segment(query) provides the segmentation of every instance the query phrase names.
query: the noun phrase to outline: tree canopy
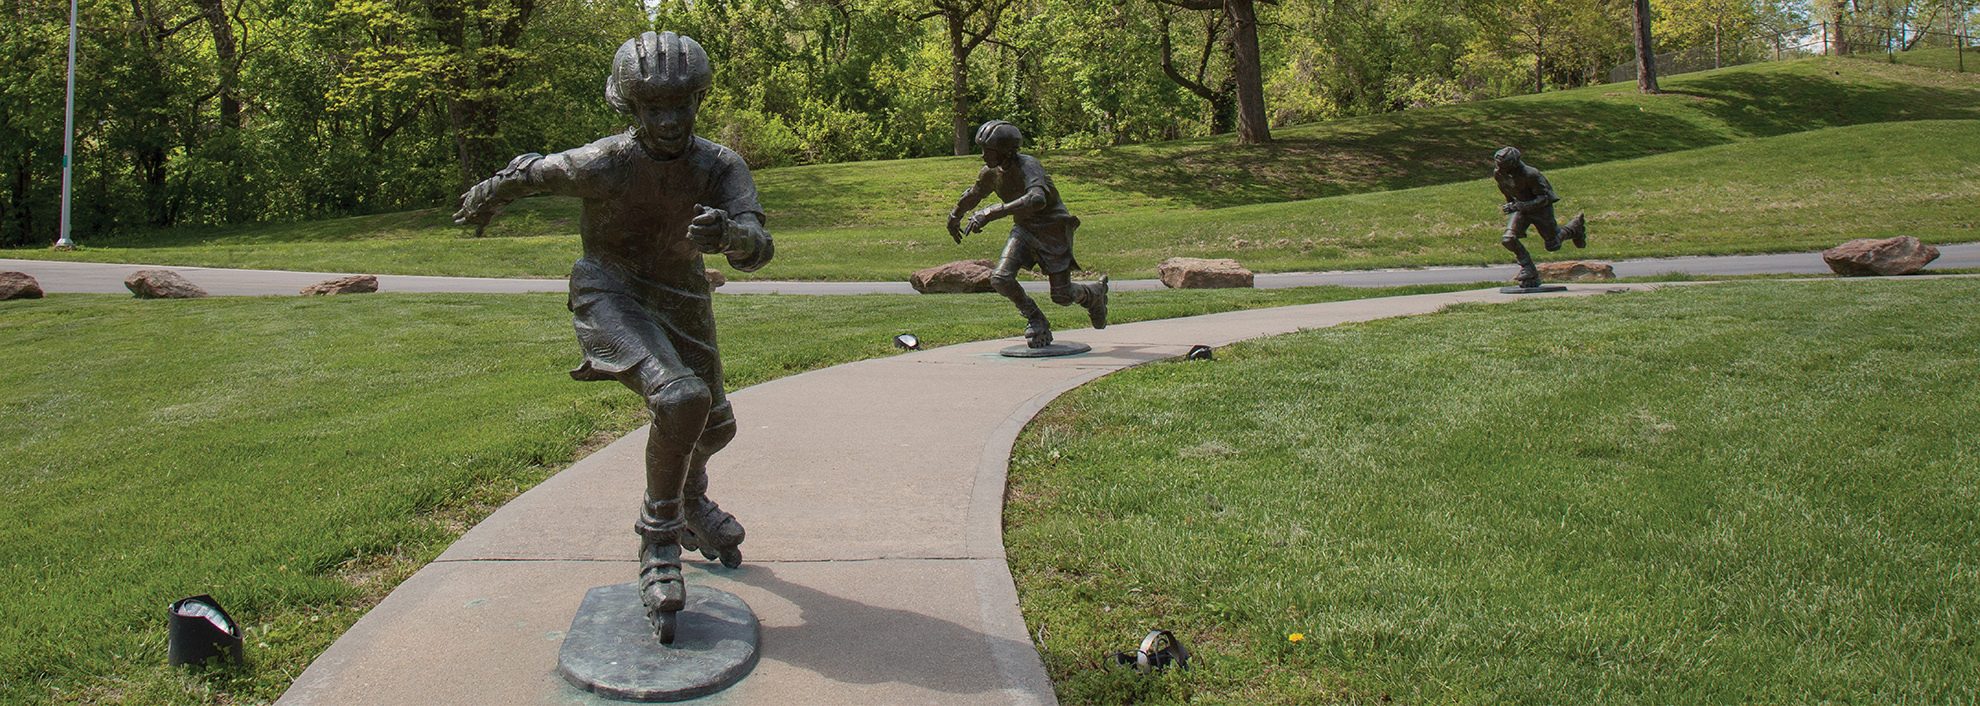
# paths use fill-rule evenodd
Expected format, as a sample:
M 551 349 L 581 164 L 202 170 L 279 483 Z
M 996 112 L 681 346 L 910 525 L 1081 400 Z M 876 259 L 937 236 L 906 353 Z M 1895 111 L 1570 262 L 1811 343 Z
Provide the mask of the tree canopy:
M 762 166 L 964 153 L 975 124 L 992 117 L 1012 120 L 1043 149 L 1075 149 L 1224 133 L 1249 144 L 1268 141 L 1273 126 L 1588 84 L 1635 55 L 1630 0 L 410 0 L 82 0 L 76 105 L 75 228 L 79 237 L 111 230 L 309 218 L 443 205 L 515 154 L 571 148 L 625 127 L 600 96 L 613 48 L 643 30 L 666 29 L 696 37 L 714 57 L 717 77 L 698 129 Z M 62 0 L 6 0 L 0 7 L 0 188 L 0 245 L 53 241 L 59 195 L 67 3 Z M 1752 51 L 1754 32 L 1817 12 L 1891 26 L 1953 21 L 1942 0 L 1850 0 L 1809 10 L 1790 0 L 1654 0 L 1658 52 L 1708 46 L 1720 54 Z

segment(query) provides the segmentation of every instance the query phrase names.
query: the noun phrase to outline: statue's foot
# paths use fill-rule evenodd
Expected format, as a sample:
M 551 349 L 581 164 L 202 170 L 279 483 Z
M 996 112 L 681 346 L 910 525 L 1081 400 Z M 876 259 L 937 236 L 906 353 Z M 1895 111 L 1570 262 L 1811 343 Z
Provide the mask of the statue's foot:
M 1584 214 L 1578 214 L 1572 219 L 1568 225 L 1568 229 L 1571 233 L 1571 239 L 1576 248 L 1585 248 L 1587 239 L 1587 231 Z
M 1522 267 L 1515 279 L 1518 285 L 1525 288 L 1535 288 L 1539 286 L 1541 282 L 1536 266 L 1528 265 Z
M 672 644 L 678 613 L 685 605 L 685 584 L 681 573 L 680 546 L 671 539 L 659 539 L 648 537 L 643 539 L 641 550 L 640 595 L 657 640 L 663 644 Z
M 745 537 L 745 530 L 731 514 L 720 509 L 716 503 L 704 497 L 687 499 L 682 512 L 685 528 L 680 538 L 680 547 L 687 551 L 699 551 L 707 560 L 719 560 L 726 568 L 738 568 L 743 560 L 739 547 Z
M 1099 280 L 1091 285 L 1087 309 L 1092 327 L 1096 329 L 1105 329 L 1108 324 L 1108 300 L 1110 285 L 1110 277 L 1103 274 Z
M 1027 340 L 1027 346 L 1031 348 L 1043 348 L 1052 344 L 1053 338 L 1048 320 L 1041 314 L 1029 319 L 1024 335 Z

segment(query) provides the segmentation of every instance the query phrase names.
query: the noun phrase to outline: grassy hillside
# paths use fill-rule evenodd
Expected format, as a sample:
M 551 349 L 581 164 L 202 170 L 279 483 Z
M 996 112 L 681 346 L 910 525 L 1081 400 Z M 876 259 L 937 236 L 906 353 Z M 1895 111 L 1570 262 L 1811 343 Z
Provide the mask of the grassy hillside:
M 1670 78 L 1666 95 L 1643 96 L 1620 84 L 1283 128 L 1272 146 L 1239 149 L 1223 137 L 1046 156 L 1068 202 L 1088 223 L 1082 248 L 1087 264 L 1143 274 L 1154 265 L 1113 250 L 1110 239 L 1129 230 L 1155 227 L 1171 217 L 1187 223 L 1216 209 L 1474 180 L 1486 172 L 1489 152 L 1501 144 L 1518 144 L 1548 170 L 1610 162 L 1834 127 L 1894 121 L 1980 118 L 1980 76 L 1862 60 L 1814 59 L 1738 67 Z M 440 209 L 302 223 L 219 229 L 188 229 L 95 239 L 84 252 L 6 251 L 9 256 L 293 269 L 505 276 L 560 276 L 575 255 L 575 204 L 565 199 L 535 199 L 519 204 L 482 239 L 467 239 Z M 967 157 L 825 165 L 760 171 L 758 178 L 773 230 L 784 244 L 777 263 L 760 274 L 772 278 L 900 279 L 909 270 L 959 257 L 994 255 L 990 237 L 958 250 L 940 234 L 942 218 L 981 162 Z M 1412 250 L 1330 257 L 1324 248 L 1301 258 L 1299 267 L 1352 266 L 1369 262 L 1439 264 Z M 1335 235 L 1309 232 L 1274 236 L 1321 241 Z M 1263 260 L 1267 271 L 1295 265 Z M 1249 256 L 1241 247 L 1223 254 Z

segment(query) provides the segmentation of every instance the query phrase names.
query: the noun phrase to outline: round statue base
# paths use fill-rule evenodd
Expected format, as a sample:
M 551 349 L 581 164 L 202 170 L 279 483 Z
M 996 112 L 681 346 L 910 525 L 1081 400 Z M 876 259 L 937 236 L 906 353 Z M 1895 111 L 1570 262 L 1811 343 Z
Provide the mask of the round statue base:
M 1542 284 L 1534 287 L 1513 286 L 1503 287 L 1498 290 L 1503 294 L 1529 294 L 1567 291 L 1566 285 L 1550 284 Z
M 1091 350 L 1090 345 L 1074 342 L 1055 342 L 1044 347 L 1034 348 L 1024 345 L 1013 346 L 1002 349 L 999 354 L 1005 357 L 1022 358 L 1041 358 L 1067 356 L 1085 353 Z
M 685 609 L 679 612 L 674 644 L 660 645 L 649 622 L 635 583 L 598 586 L 589 590 L 573 620 L 559 654 L 559 673 L 571 684 L 585 691 L 616 700 L 647 702 L 679 701 L 704 696 L 724 689 L 743 679 L 757 664 L 760 648 L 760 626 L 749 606 L 734 594 L 710 587 L 690 585 Z

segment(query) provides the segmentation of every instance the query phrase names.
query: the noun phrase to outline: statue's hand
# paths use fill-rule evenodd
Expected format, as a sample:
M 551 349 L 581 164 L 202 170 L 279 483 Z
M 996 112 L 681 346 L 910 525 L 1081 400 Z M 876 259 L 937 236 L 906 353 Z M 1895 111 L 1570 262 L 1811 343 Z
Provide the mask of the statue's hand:
M 963 233 L 961 229 L 961 224 L 962 220 L 959 215 L 951 214 L 947 220 L 946 226 L 948 233 L 954 242 L 960 244 L 963 239 Z
M 460 225 L 486 226 L 500 209 L 491 203 L 494 186 L 492 179 L 478 183 L 461 196 L 459 209 L 453 214 L 454 223 Z
M 985 209 L 976 212 L 971 215 L 968 221 L 965 233 L 978 233 L 982 232 L 989 221 L 992 220 L 989 209 Z
M 1518 210 L 1519 202 L 1507 202 L 1501 205 L 1501 209 L 1502 213 L 1509 214 L 1513 213 Z
M 687 237 L 704 253 L 709 254 L 721 253 L 728 249 L 728 232 L 729 222 L 728 215 L 725 211 L 697 204 L 696 208 L 701 211 L 689 224 Z

